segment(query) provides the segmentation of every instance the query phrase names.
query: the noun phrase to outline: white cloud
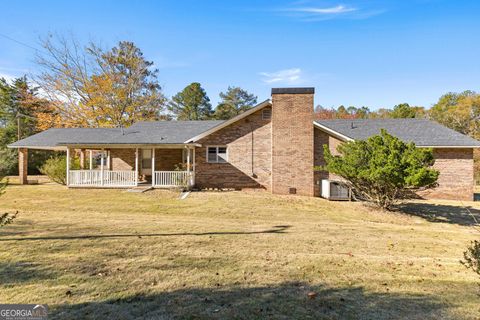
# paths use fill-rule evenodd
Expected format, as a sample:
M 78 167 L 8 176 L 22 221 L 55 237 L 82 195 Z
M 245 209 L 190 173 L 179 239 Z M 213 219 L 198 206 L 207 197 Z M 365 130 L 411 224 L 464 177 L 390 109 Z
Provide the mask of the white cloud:
M 287 11 L 300 12 L 314 14 L 328 15 L 329 14 L 339 14 L 353 12 L 359 10 L 357 9 L 352 7 L 348 7 L 343 5 L 338 5 L 334 7 L 322 8 L 311 7 L 297 8 L 287 9 Z
M 302 82 L 302 70 L 299 68 L 292 68 L 288 69 L 281 70 L 274 72 L 262 72 L 259 74 L 263 77 L 262 81 L 267 84 L 278 83 L 293 84 Z
M 322 6 L 308 5 L 309 1 L 304 2 L 298 2 L 290 5 L 290 6 L 275 10 L 276 11 L 288 16 L 298 19 L 305 22 L 311 22 L 328 20 L 340 18 L 345 19 L 366 19 L 383 13 L 386 10 L 372 7 L 372 5 L 361 8 L 354 7 L 349 5 L 341 4 L 329 6 Z

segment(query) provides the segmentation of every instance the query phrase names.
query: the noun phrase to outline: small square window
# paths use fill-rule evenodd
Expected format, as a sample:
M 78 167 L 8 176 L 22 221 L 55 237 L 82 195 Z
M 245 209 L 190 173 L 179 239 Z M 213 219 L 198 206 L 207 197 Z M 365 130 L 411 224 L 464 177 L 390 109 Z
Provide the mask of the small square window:
M 227 147 L 221 147 L 214 146 L 216 147 L 207 147 L 207 162 L 210 163 L 225 163 L 228 161 L 227 154 Z

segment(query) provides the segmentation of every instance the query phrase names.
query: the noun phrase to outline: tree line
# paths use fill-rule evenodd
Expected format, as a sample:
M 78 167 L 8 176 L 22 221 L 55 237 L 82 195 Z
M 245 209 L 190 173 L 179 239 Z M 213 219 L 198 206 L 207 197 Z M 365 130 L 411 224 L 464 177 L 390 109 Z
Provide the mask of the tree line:
M 480 138 L 480 94 L 473 91 L 466 91 L 459 93 L 450 92 L 441 96 L 437 102 L 429 109 L 421 106 L 411 106 L 407 103 L 403 103 L 396 105 L 391 109 L 385 108 L 381 108 L 377 110 L 371 110 L 367 107 L 358 107 L 352 106 L 346 107 L 342 105 L 337 108 L 325 108 L 319 105 L 315 109 L 315 117 L 318 119 L 371 119 L 394 118 L 424 118 L 436 121 L 450 128 L 462 133 L 478 139 Z
M 220 94 L 220 102 L 214 108 L 205 90 L 199 82 L 193 82 L 169 99 L 164 94 L 158 78 L 159 70 L 154 67 L 154 63 L 145 58 L 142 51 L 133 42 L 121 41 L 112 48 L 107 49 L 94 42 L 83 45 L 73 38 L 68 38 L 61 36 L 49 36 L 41 41 L 42 50 L 37 51 L 35 58 L 39 72 L 29 79 L 22 77 L 8 83 L 5 79 L 0 79 L 0 171 L 9 174 L 14 174 L 17 168 L 15 151 L 5 148 L 8 144 L 43 130 L 54 127 L 127 127 L 135 122 L 145 120 L 204 120 L 213 119 L 224 120 L 229 119 L 253 107 L 257 102 L 257 96 L 237 86 L 228 86 L 226 90 Z M 480 110 L 480 95 L 472 91 L 466 91 L 461 93 L 448 93 L 440 97 L 437 103 L 430 109 L 405 103 L 399 104 L 390 109 L 386 108 L 371 110 L 367 107 L 341 106 L 335 108 L 315 107 L 315 117 L 319 119 L 396 118 L 430 118 L 458 131 L 476 138 L 480 138 L 479 122 Z M 32 152 L 30 162 L 33 173 L 49 154 L 42 152 Z

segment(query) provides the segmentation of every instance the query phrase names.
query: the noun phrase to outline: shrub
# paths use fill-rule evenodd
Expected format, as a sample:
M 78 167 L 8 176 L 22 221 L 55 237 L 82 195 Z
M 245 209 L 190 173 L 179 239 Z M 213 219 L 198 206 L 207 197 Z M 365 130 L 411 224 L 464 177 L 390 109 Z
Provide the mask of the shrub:
M 18 210 L 16 213 L 12 214 L 8 213 L 4 213 L 0 214 L 0 227 L 4 226 L 13 222 L 13 221 L 16 217 L 18 213 Z M 0 170 L 0 196 L 4 193 L 6 188 L 8 184 L 8 180 Z
M 59 156 L 48 159 L 40 169 L 40 172 L 45 175 L 46 175 L 53 181 L 60 184 L 66 185 L 66 156 Z M 70 164 L 70 169 L 79 169 L 80 167 L 79 159 L 73 158 Z
M 415 197 L 415 191 L 423 187 L 427 188 L 433 186 L 437 180 L 439 173 L 430 167 L 434 164 L 434 160 L 432 150 L 416 148 L 415 144 L 404 142 L 382 130 L 380 135 L 373 136 L 365 140 L 360 140 L 344 143 L 338 146 L 339 155 L 332 155 L 328 147 L 324 144 L 324 156 L 327 164 L 324 169 L 345 179 L 347 184 L 352 188 L 354 194 L 358 199 L 371 202 L 380 207 L 389 210 L 400 200 Z
M 479 275 L 480 275 L 480 241 L 474 240 L 476 241 L 472 241 L 471 246 L 466 249 L 468 250 L 464 252 L 464 260 L 460 262 L 468 268 L 471 269 Z

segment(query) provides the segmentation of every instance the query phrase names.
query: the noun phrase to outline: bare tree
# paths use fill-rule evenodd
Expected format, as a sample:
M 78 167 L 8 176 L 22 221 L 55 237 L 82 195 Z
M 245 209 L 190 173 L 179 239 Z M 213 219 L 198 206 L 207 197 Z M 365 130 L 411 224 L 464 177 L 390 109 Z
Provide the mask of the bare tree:
M 56 36 L 51 36 L 41 41 L 44 52 L 39 52 L 35 60 L 42 70 L 35 80 L 53 103 L 62 118 L 65 126 L 112 127 L 118 127 L 127 126 L 138 120 L 151 120 L 159 118 L 164 108 L 165 100 L 157 79 L 158 70 L 152 69 L 153 63 L 144 59 L 142 51 L 131 42 L 122 41 L 115 47 L 109 50 L 105 50 L 99 45 L 92 42 L 83 47 L 74 37 Z

